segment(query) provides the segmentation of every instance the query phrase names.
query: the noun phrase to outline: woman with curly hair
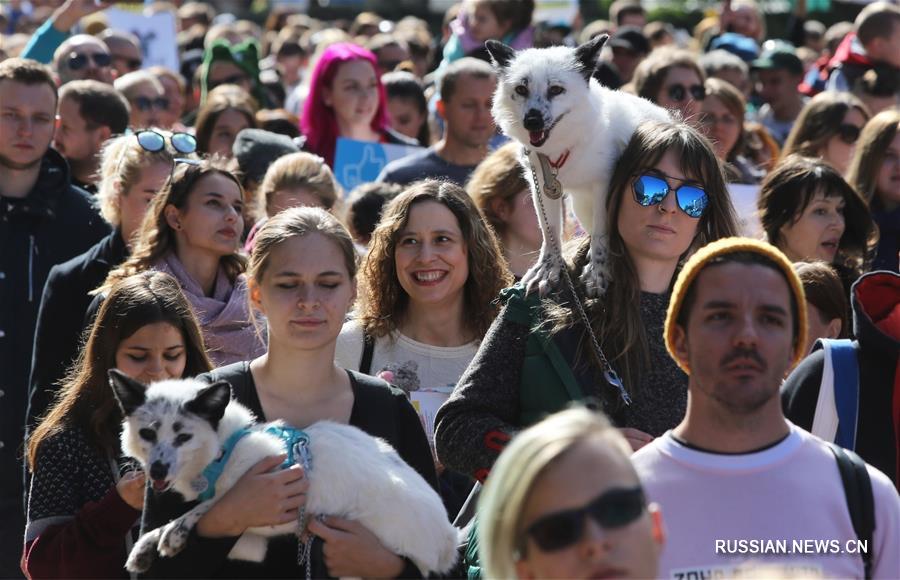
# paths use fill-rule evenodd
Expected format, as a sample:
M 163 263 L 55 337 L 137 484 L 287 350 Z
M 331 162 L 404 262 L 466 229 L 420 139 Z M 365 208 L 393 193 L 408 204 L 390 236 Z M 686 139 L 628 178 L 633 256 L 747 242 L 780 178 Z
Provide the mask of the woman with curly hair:
M 210 357 L 216 365 L 222 365 L 258 356 L 265 351 L 265 345 L 253 325 L 248 304 L 245 275 L 246 261 L 238 252 L 243 224 L 243 190 L 238 179 L 226 168 L 224 160 L 214 159 L 176 163 L 172 177 L 152 201 L 138 234 L 131 257 L 118 268 L 112 271 L 97 292 L 101 295 L 120 279 L 150 269 L 168 272 L 179 281 L 199 320 Z
M 868 110 L 862 102 L 851 94 L 828 91 L 817 95 L 804 106 L 788 136 L 782 151 L 782 158 L 795 154 L 810 157 L 818 157 L 829 163 L 842 175 L 846 173 L 855 150 L 857 140 L 870 117 Z
M 345 325 L 338 340 L 336 359 L 340 366 L 380 377 L 410 393 L 414 401 L 418 401 L 431 438 L 434 411 L 449 395 L 476 353 L 482 338 L 500 309 L 495 300 L 500 290 L 512 282 L 498 240 L 478 209 L 462 188 L 450 182 L 427 180 L 412 185 L 388 204 L 372 236 L 359 281 L 360 302 L 355 319 Z M 445 502 L 452 517 L 464 498 L 445 490 Z

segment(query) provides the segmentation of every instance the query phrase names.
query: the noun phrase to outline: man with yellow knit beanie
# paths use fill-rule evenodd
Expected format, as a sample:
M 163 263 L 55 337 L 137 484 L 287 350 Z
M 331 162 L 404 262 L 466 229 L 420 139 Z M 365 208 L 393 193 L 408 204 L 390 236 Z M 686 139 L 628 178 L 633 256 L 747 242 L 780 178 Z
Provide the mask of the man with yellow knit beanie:
M 900 499 L 887 476 L 791 424 L 782 413 L 779 390 L 784 374 L 805 354 L 806 310 L 802 286 L 786 256 L 769 244 L 744 238 L 727 238 L 705 246 L 691 257 L 680 272 L 671 297 L 664 332 L 669 354 L 689 376 L 687 415 L 678 426 L 632 456 L 649 499 L 660 504 L 667 526 L 667 540 L 660 563 L 660 578 L 732 577 L 747 562 L 785 566 L 788 572 L 801 571 L 829 577 L 900 578 Z M 873 500 L 875 510 L 847 506 L 865 503 L 866 496 Z M 845 489 L 840 469 L 858 483 Z M 861 523 L 867 515 L 875 518 L 874 532 Z M 861 554 L 859 539 L 865 541 L 865 558 Z

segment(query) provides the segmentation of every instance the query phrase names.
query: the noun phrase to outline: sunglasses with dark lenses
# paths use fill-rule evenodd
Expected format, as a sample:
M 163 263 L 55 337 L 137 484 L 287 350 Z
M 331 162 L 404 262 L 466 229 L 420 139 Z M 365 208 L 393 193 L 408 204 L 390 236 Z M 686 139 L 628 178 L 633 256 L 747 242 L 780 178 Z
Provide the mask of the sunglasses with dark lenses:
M 143 149 L 149 152 L 157 152 L 162 151 L 165 147 L 165 137 L 161 134 L 152 130 L 142 130 L 135 133 L 138 142 Z M 169 139 L 172 147 L 178 152 L 182 154 L 190 154 L 196 152 L 197 148 L 197 141 L 195 137 L 188 133 L 178 132 L 172 134 Z
M 73 71 L 77 71 L 85 67 L 88 63 L 88 61 L 92 61 L 95 66 L 101 68 L 110 66 L 111 62 L 111 57 L 108 53 L 82 54 L 72 52 L 68 59 L 68 68 Z
M 145 112 L 155 108 L 157 110 L 166 110 L 169 106 L 169 100 L 164 97 L 151 98 L 143 96 L 139 96 L 134 99 L 134 104 L 140 111 Z
M 676 102 L 681 102 L 685 100 L 688 94 L 696 101 L 701 101 L 705 99 L 706 93 L 705 87 L 701 84 L 696 84 L 689 87 L 681 84 L 673 84 L 668 87 L 667 92 L 669 99 Z
M 114 59 L 118 61 L 122 61 L 126 66 L 127 70 L 131 71 L 135 71 L 141 68 L 142 64 L 142 59 L 132 59 L 127 57 L 121 56 L 115 56 Z
M 650 174 L 643 174 L 636 178 L 632 187 L 636 202 L 645 207 L 656 205 L 661 203 L 671 191 L 667 181 L 662 177 Z M 691 218 L 700 218 L 706 210 L 709 200 L 707 193 L 700 187 L 688 184 L 684 184 L 674 190 L 678 207 Z
M 633 488 L 617 488 L 605 492 L 584 507 L 552 513 L 542 517 L 530 525 L 525 531 L 525 535 L 531 538 L 542 551 L 547 552 L 562 550 L 580 541 L 584 534 L 585 518 L 589 516 L 606 531 L 623 527 L 637 520 L 644 512 L 646 505 L 645 497 L 640 487 Z M 524 553 L 524 541 L 521 547 Z
M 843 123 L 838 126 L 837 135 L 846 145 L 852 145 L 856 143 L 861 133 L 861 128 L 855 125 L 848 123 Z

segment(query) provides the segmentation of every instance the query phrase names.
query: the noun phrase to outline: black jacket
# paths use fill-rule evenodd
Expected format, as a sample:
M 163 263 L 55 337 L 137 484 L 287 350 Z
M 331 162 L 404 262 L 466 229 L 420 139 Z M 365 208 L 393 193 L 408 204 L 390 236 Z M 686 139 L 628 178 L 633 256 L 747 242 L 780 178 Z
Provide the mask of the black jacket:
M 878 271 L 863 275 L 853 286 L 851 300 L 860 376 L 860 385 L 856 451 L 866 462 L 885 473 L 897 485 L 897 438 L 892 417 L 893 397 L 900 395 L 893 392 L 900 348 L 900 341 L 878 328 L 876 324 L 885 324 L 885 304 L 897 309 L 900 302 L 900 274 Z M 781 394 L 783 407 L 787 418 L 804 429 L 811 429 L 820 388 L 824 364 L 824 350 L 818 350 L 807 357 L 791 374 L 782 386 Z M 900 328 L 894 328 L 895 336 L 900 336 Z
M 103 283 L 111 269 L 122 263 L 129 253 L 120 231 L 116 230 L 104 238 L 84 253 L 51 269 L 43 291 L 36 328 L 32 361 L 27 418 L 27 426 L 30 431 L 48 409 L 58 389 L 57 381 L 61 380 L 79 352 L 85 324 L 85 315 L 93 297 L 89 293 Z
M 63 156 L 49 148 L 42 161 L 38 180 L 27 196 L 20 199 L 0 197 L 0 577 L 20 576 L 18 563 L 22 550 L 24 512 L 23 508 L 22 451 L 28 383 L 32 357 L 33 336 L 43 287 L 51 267 L 85 251 L 109 232 L 109 228 L 99 215 L 90 196 L 85 192 L 71 185 L 68 167 Z

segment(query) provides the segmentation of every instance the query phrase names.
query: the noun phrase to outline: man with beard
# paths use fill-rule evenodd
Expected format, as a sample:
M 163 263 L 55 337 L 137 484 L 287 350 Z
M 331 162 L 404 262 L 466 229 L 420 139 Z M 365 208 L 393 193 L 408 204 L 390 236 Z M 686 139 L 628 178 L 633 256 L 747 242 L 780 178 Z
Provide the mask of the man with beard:
M 24 535 L 23 482 L 21 463 L 27 393 L 35 325 L 43 287 L 50 268 L 82 253 L 108 233 L 108 227 L 100 217 L 87 193 L 71 185 L 68 167 L 62 156 L 50 147 L 54 132 L 57 98 L 56 86 L 49 68 L 34 61 L 15 58 L 0 62 L 0 578 L 21 577 L 19 567 Z
M 779 389 L 784 374 L 805 354 L 806 310 L 802 285 L 786 257 L 768 243 L 742 238 L 726 238 L 703 247 L 684 266 L 673 289 L 664 332 L 669 354 L 689 376 L 687 415 L 677 427 L 638 451 L 632 458 L 650 500 L 660 504 L 667 523 L 667 541 L 660 563 L 660 578 L 733 577 L 747 560 L 823 577 L 900 578 L 900 499 L 886 475 L 787 422 L 782 412 Z M 867 533 L 853 525 L 868 515 L 874 517 L 874 532 L 864 550 L 856 542 Z M 854 483 L 844 484 L 841 469 L 846 467 Z M 848 508 L 865 504 L 868 489 L 871 508 Z
M 97 173 L 102 145 L 111 137 L 124 133 L 128 126 L 130 114 L 128 102 L 123 95 L 111 86 L 94 80 L 77 80 L 63 85 L 59 92 L 58 123 L 53 143 L 54 148 L 66 158 L 71 170 L 72 183 L 95 195 L 97 191 Z

